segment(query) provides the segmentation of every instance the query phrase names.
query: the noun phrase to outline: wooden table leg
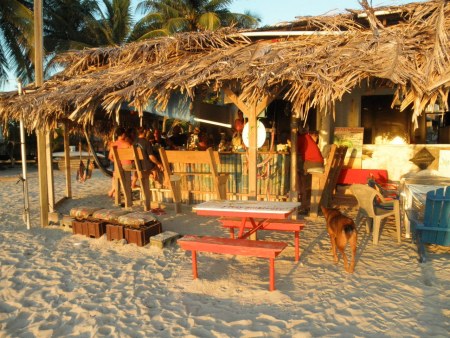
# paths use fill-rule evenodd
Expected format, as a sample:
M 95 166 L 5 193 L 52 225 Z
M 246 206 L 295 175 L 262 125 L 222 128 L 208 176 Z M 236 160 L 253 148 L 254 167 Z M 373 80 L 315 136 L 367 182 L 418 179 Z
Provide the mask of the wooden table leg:
M 244 232 L 245 228 L 245 224 L 247 220 L 247 218 L 245 217 L 243 217 L 241 223 L 238 235 L 238 238 L 242 238 L 242 236 Z
M 234 229 L 232 228 L 230 228 L 229 232 L 230 230 L 230 238 L 234 239 L 235 238 Z
M 275 271 L 274 258 L 270 258 L 269 265 L 269 270 L 270 280 L 269 291 L 274 291 L 275 289 Z
M 300 240 L 299 231 L 295 231 L 295 261 L 298 262 L 299 260 L 300 252 L 299 254 L 300 249 L 299 251 Z
M 197 255 L 196 251 L 192 251 L 192 267 L 193 275 L 193 279 L 197 279 L 198 278 L 197 267 Z

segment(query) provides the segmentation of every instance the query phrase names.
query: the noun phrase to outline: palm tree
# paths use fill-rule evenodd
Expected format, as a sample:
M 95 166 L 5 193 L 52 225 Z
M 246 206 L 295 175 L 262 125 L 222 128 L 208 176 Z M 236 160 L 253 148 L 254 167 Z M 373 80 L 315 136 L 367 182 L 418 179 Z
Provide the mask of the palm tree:
M 95 13 L 99 10 L 97 0 L 45 0 L 44 5 L 44 46 L 47 54 L 57 54 L 72 49 L 81 49 L 96 46 L 99 38 L 95 30 L 96 24 Z
M 209 30 L 215 30 L 221 27 L 234 25 L 239 28 L 244 28 L 255 27 L 259 23 L 260 19 L 248 13 L 244 14 L 232 13 L 226 8 L 232 3 L 232 0 L 145 0 L 138 4 L 137 9 L 147 14 L 136 24 L 136 32 L 146 32 L 139 39 L 147 38 L 157 36 L 170 35 L 179 32 Z
M 132 31 L 133 26 L 132 7 L 131 0 L 46 0 L 46 14 L 44 18 L 45 25 L 44 38 L 44 45 L 46 50 L 48 67 L 45 72 L 48 73 L 56 70 L 51 61 L 53 57 L 61 53 L 69 50 L 114 45 L 119 45 L 127 42 Z
M 0 85 L 4 85 L 8 78 L 8 73 L 11 72 L 26 82 L 32 80 L 33 69 L 31 61 L 33 53 L 32 49 L 33 43 L 33 14 L 31 9 L 33 6 L 32 1 L 19 0 L 0 1 Z
M 98 42 L 101 45 L 119 45 L 129 41 L 130 34 L 132 34 L 133 28 L 133 23 L 132 6 L 130 0 L 102 0 L 104 11 L 98 8 L 96 12 L 97 16 L 101 18 L 97 22 L 97 23 L 100 34 L 98 35 L 100 38 Z

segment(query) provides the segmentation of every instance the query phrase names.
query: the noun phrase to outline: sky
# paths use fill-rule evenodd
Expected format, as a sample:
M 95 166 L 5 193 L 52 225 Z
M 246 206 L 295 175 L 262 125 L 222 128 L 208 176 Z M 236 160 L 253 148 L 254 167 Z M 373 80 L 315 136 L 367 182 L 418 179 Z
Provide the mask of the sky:
M 242 13 L 247 10 L 257 15 L 261 18 L 261 22 L 260 26 L 271 25 L 285 21 L 294 21 L 296 16 L 313 16 L 325 14 L 337 14 L 345 12 L 346 9 L 362 9 L 357 0 L 235 0 L 229 8 L 231 12 Z M 381 0 L 367 0 L 373 7 L 399 5 L 415 2 L 420 2 L 422 1 Z
M 285 21 L 293 21 L 298 16 L 311 16 L 327 14 L 336 14 L 345 12 L 346 9 L 362 9 L 357 0 L 235 0 L 229 8 L 231 12 L 238 13 L 243 13 L 248 10 L 253 14 L 258 16 L 261 20 L 260 26 L 271 25 Z M 375 7 L 382 6 L 399 5 L 414 2 L 420 2 L 422 1 L 388 0 L 368 0 L 369 4 Z M 0 89 L 6 91 L 15 90 L 17 86 L 15 78 L 11 77 L 8 81 L 7 85 Z M 142 0 L 132 0 L 136 4 Z

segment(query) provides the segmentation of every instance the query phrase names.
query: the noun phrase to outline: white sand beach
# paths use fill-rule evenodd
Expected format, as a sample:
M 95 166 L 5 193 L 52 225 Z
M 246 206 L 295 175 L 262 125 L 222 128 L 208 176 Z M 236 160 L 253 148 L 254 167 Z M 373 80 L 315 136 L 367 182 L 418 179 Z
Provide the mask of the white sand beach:
M 261 232 L 261 238 L 288 242 L 288 247 L 276 260 L 276 291 L 268 292 L 268 261 L 264 259 L 200 253 L 198 263 L 199 279 L 192 280 L 191 254 L 174 245 L 161 249 L 107 241 L 106 238 L 94 239 L 72 234 L 70 228 L 54 225 L 47 228 L 40 228 L 37 171 L 33 166 L 29 171 L 29 181 L 32 229 L 27 230 L 22 218 L 22 184 L 14 181 L 0 183 L 0 337 L 294 337 L 448 337 L 450 329 L 450 249 L 441 247 L 428 247 L 428 262 L 418 263 L 415 245 L 403 236 L 401 245 L 396 242 L 394 224 L 388 223 L 383 230 L 378 247 L 373 245 L 363 226 L 359 230 L 357 260 L 354 274 L 346 274 L 341 260 L 337 266 L 333 262 L 323 217 L 316 222 L 309 220 L 301 236 L 301 260 L 294 263 L 293 235 L 288 233 Z M 183 214 L 175 214 L 169 204 L 166 214 L 159 216 L 163 229 L 185 234 L 218 235 L 228 237 L 228 231 L 221 228 L 216 218 L 197 216 L 189 206 L 183 206 Z M 73 206 L 87 205 L 111 208 L 114 202 L 107 195 L 111 180 L 95 170 L 92 178 L 84 183 L 73 182 L 73 199 L 64 202 L 57 211 L 67 215 Z M 62 171 L 55 171 L 56 201 L 63 196 L 64 178 Z M 356 211 L 352 196 L 340 209 L 354 218 Z M 14 177 L 21 171 L 19 167 L 0 171 L 0 177 Z

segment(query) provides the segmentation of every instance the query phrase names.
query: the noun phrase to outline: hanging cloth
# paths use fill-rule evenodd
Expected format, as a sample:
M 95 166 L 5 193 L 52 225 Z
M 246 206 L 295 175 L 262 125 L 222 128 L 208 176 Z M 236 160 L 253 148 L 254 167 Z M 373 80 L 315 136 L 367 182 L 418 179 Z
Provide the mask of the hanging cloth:
M 92 172 L 94 168 L 94 163 L 95 162 L 91 161 L 91 150 L 89 146 L 88 153 L 88 157 L 86 166 L 85 171 L 85 180 L 90 179 L 92 175 Z
M 79 168 L 78 167 L 76 178 L 79 183 L 83 183 L 85 181 L 86 177 L 86 167 L 83 161 L 82 160 L 82 145 L 80 140 L 79 145 L 79 155 L 80 159 Z
M 94 166 L 94 162 L 95 163 L 102 173 L 107 176 L 111 177 L 113 176 L 113 172 L 104 167 L 104 165 L 100 161 L 97 156 L 97 154 L 95 152 L 89 137 L 86 127 L 85 127 L 83 131 L 84 131 L 85 138 L 90 151 L 90 154 L 92 154 L 93 160 L 91 163 L 92 167 Z

